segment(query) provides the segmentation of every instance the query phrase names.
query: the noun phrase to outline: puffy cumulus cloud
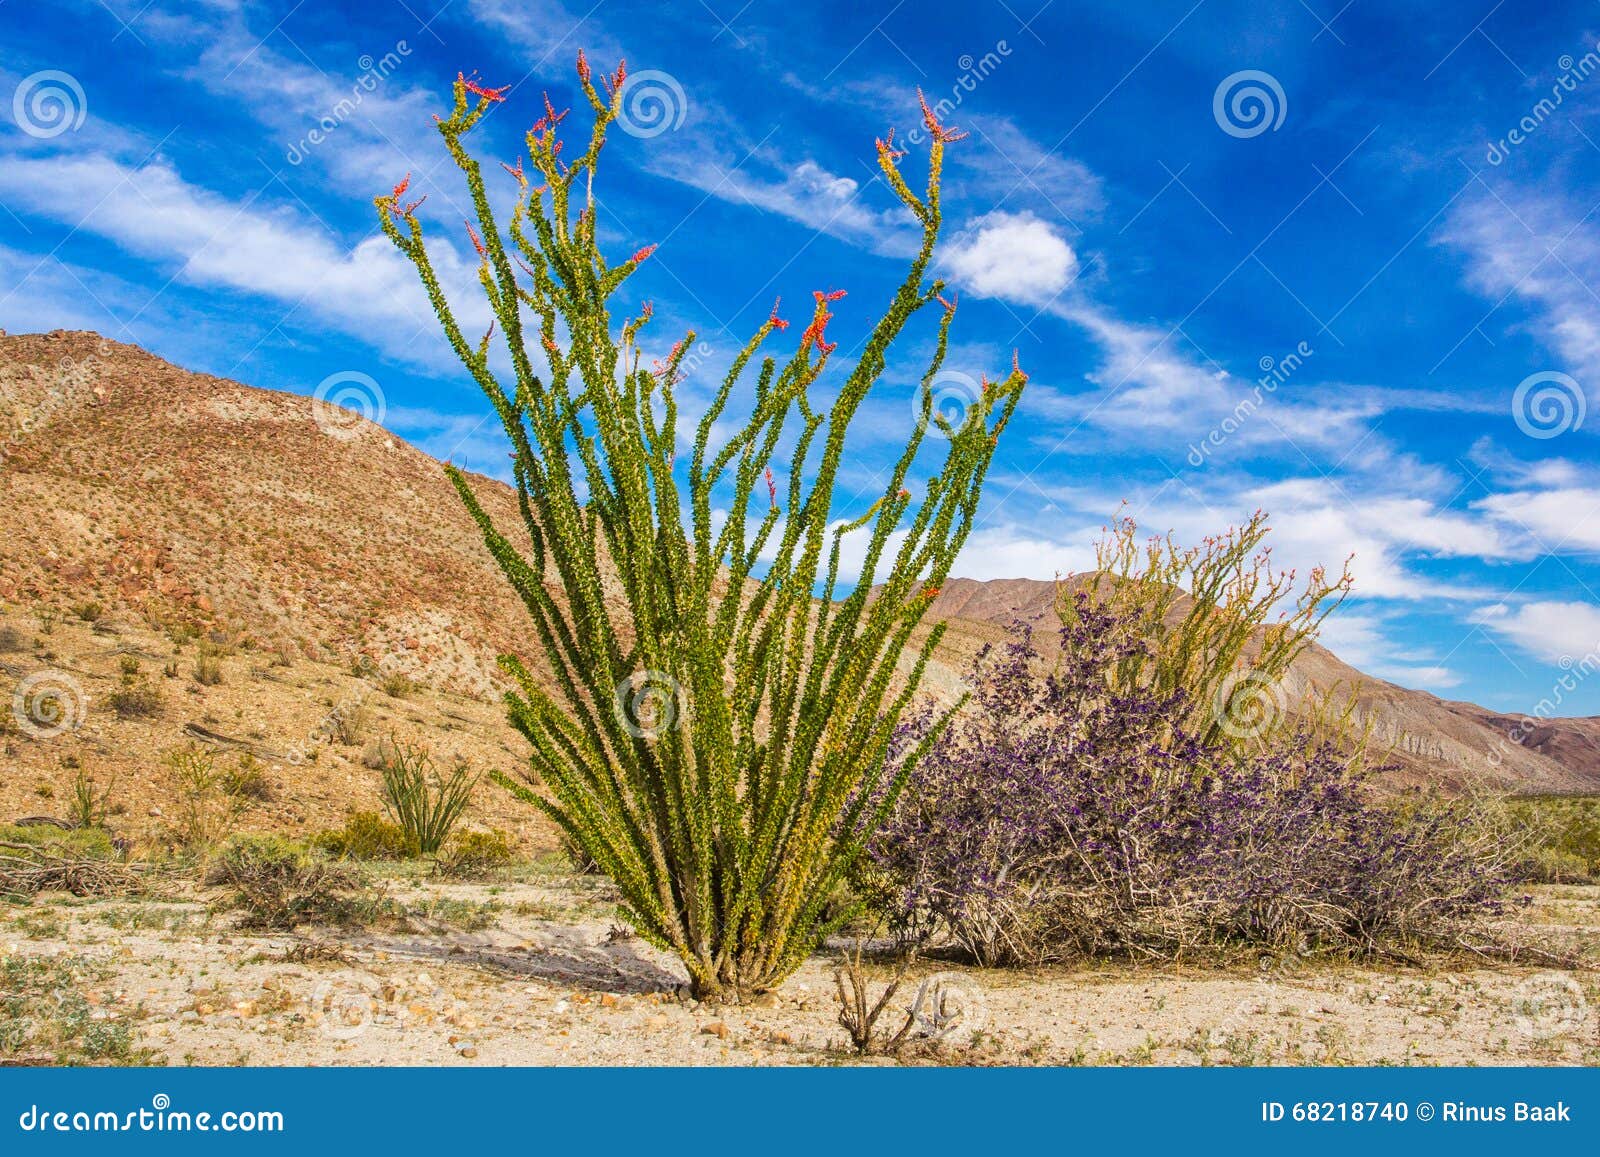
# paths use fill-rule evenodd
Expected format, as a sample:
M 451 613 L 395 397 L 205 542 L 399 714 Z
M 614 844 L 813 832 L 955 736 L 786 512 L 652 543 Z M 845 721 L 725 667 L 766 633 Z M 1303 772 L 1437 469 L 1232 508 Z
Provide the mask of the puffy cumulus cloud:
M 1043 308 L 1056 299 L 1077 278 L 1078 256 L 1053 225 L 1029 212 L 1013 213 L 998 211 L 972 221 L 965 230 L 947 244 L 941 264 L 955 286 L 977 296 Z
M 348 249 L 308 225 L 293 211 L 269 206 L 254 195 L 237 201 L 188 181 L 163 160 L 136 167 L 103 153 L 0 157 L 0 200 L 108 240 L 129 253 L 172 271 L 171 278 L 189 285 L 225 289 L 281 302 L 288 317 L 302 308 L 322 321 L 406 360 L 453 365 L 412 266 L 383 236 L 369 236 Z M 490 315 L 471 266 L 453 246 L 434 240 L 429 251 L 463 327 L 475 333 L 487 327 Z
M 1530 654 L 1566 666 L 1587 661 L 1592 665 L 1594 656 L 1600 655 L 1600 602 L 1536 600 L 1513 607 L 1497 604 L 1481 609 L 1472 616 L 1474 622 L 1507 639 Z

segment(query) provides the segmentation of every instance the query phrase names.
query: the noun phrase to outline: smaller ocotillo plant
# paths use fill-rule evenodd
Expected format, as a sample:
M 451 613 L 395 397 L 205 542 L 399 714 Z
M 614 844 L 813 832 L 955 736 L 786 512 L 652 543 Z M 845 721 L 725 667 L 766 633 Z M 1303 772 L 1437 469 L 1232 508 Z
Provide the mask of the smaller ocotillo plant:
M 1295 658 L 1315 640 L 1322 624 L 1353 588 L 1348 562 L 1335 580 L 1320 566 L 1313 569 L 1296 597 L 1296 571 L 1275 568 L 1266 538 L 1270 531 L 1267 513 L 1257 510 L 1243 527 L 1206 538 L 1200 546 L 1181 548 L 1170 533 L 1139 543 L 1135 520 L 1125 516 L 1115 519 L 1096 548 L 1097 563 L 1091 605 L 1133 625 L 1149 647 L 1127 649 L 1110 671 L 1110 686 L 1119 696 L 1147 690 L 1162 700 L 1183 693 L 1188 704 L 1183 729 L 1206 746 L 1264 739 L 1284 721 L 1286 704 L 1266 705 L 1259 700 L 1277 687 Z M 1057 613 L 1068 627 L 1080 625 L 1079 584 L 1064 580 L 1058 588 Z M 1275 609 L 1293 597 L 1294 603 L 1269 622 Z
M 83 771 L 79 771 L 74 780 L 68 818 L 74 827 L 80 829 L 96 829 L 104 826 L 110 789 L 97 790 L 94 779 Z
M 425 747 L 394 743 L 382 767 L 384 807 L 421 855 L 435 855 L 442 847 L 470 801 L 479 779 L 465 763 L 458 763 L 448 776 L 436 771 L 430 754 Z

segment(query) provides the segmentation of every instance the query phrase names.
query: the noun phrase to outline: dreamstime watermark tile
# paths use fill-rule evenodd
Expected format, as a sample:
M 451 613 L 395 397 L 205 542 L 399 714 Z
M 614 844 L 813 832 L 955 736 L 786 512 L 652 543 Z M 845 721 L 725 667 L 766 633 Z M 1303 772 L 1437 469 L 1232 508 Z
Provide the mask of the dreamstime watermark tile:
M 24 77 L 13 93 L 12 109 L 15 122 L 24 133 L 37 139 L 50 139 L 80 128 L 86 120 L 88 103 L 84 89 L 75 76 L 60 70 L 43 70 Z
M 329 140 L 333 133 L 356 113 L 367 97 L 374 93 L 400 66 L 413 52 L 406 40 L 399 40 L 391 50 L 378 59 L 366 53 L 357 62 L 362 73 L 352 85 L 348 94 L 337 101 L 317 118 L 312 128 L 289 146 L 284 158 L 292 165 L 297 166 L 304 162 L 312 150 Z
M 1291 379 L 1315 352 L 1309 343 L 1302 340 L 1289 352 L 1280 357 L 1264 356 L 1257 362 L 1262 374 L 1249 394 L 1236 404 L 1232 412 L 1197 441 L 1190 444 L 1187 459 L 1190 465 L 1197 468 L 1205 464 L 1214 450 L 1218 449 L 1240 430 L 1280 387 Z
M 1513 418 L 1519 430 L 1528 437 L 1540 440 L 1548 440 L 1580 428 L 1586 415 L 1587 400 L 1582 386 L 1571 376 L 1557 371 L 1543 371 L 1524 378 L 1514 390 L 1511 407 Z
M 1226 134 L 1241 139 L 1251 138 L 1280 129 L 1286 118 L 1288 101 L 1284 90 L 1275 76 L 1261 70 L 1249 69 L 1235 72 L 1224 78 L 1214 90 L 1212 106 L 1215 121 Z
M 365 421 L 381 425 L 387 412 L 384 392 L 374 378 L 364 372 L 347 370 L 332 374 L 322 380 L 313 393 L 313 416 L 317 426 L 324 433 L 341 441 L 356 437 Z
M 621 89 L 621 105 L 617 123 L 628 135 L 643 139 L 649 139 L 683 127 L 689 108 L 688 98 L 680 82 L 671 74 L 658 70 L 646 70 L 626 76 Z

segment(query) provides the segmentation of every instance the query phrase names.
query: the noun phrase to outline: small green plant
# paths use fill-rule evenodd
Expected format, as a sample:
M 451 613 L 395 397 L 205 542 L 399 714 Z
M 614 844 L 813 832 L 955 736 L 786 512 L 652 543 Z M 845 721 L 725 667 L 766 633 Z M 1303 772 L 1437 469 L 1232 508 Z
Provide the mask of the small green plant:
M 90 1002 L 87 994 L 91 987 L 102 985 L 112 978 L 112 970 L 104 963 L 81 956 L 44 957 L 10 954 L 0 957 L 0 1054 L 8 1063 L 76 1065 L 95 1064 L 149 1064 L 158 1058 L 148 1049 L 139 1048 L 131 1010 L 123 1011 Z
M 68 807 L 68 821 L 77 829 L 95 829 L 103 827 L 108 813 L 109 785 L 104 791 L 97 790 L 94 779 L 83 770 L 79 770 L 74 779 Z
M 73 605 L 71 609 L 73 614 L 81 621 L 92 624 L 102 618 L 104 611 L 103 605 L 97 601 L 91 600 Z
M 119 670 L 122 676 L 127 677 L 137 676 L 141 670 L 141 664 L 139 658 L 133 655 L 123 654 L 119 660 Z
M 269 802 L 273 796 L 272 788 L 264 767 L 252 753 L 246 752 L 240 754 L 237 764 L 223 773 L 222 788 L 229 795 L 239 800 L 256 803 Z
M 395 672 L 383 677 L 380 686 L 383 692 L 389 697 L 399 699 L 406 699 L 416 691 L 416 683 L 403 673 Z
M 124 662 L 119 687 L 107 697 L 108 704 L 119 717 L 124 719 L 152 717 L 160 713 L 163 703 L 162 693 L 138 674 L 137 666 L 130 672 Z
M 342 828 L 320 832 L 312 837 L 312 845 L 338 858 L 366 861 L 399 860 L 413 858 L 420 854 L 418 846 L 399 825 L 388 821 L 372 811 L 356 811 L 349 816 Z
M 1582 797 L 1545 796 L 1517 799 L 1508 803 L 1508 812 L 1515 822 L 1533 833 L 1535 844 L 1529 869 L 1531 881 L 1545 883 L 1581 883 L 1600 878 L 1600 796 Z
M 325 727 L 328 735 L 343 746 L 359 746 L 363 744 L 371 719 L 371 712 L 362 699 L 353 699 L 335 704 L 326 719 Z
M 211 643 L 202 640 L 198 647 L 192 670 L 194 681 L 203 686 L 215 686 L 222 684 L 224 676 L 221 661 L 221 651 Z
M 243 923 L 249 927 L 288 931 L 304 923 L 340 924 L 351 920 L 357 899 L 365 884 L 363 877 L 348 865 L 335 863 L 305 845 L 276 836 L 240 836 L 228 841 L 205 875 L 207 884 L 228 888 L 231 902 L 246 913 Z
M 436 860 L 436 870 L 442 876 L 465 879 L 490 877 L 502 871 L 514 861 L 516 853 L 515 842 L 508 833 L 498 830 L 472 830 L 457 833 L 445 846 Z
M 192 744 L 186 747 L 169 752 L 166 758 L 169 793 L 174 803 L 176 837 L 186 847 L 205 848 L 225 834 L 240 808 L 240 800 L 225 789 L 225 773 L 216 766 L 216 753 L 210 749 Z
M 386 810 L 423 855 L 434 855 L 440 850 L 468 804 L 479 779 L 464 762 L 458 762 L 448 775 L 441 775 L 434 766 L 430 751 L 420 746 L 396 743 L 382 770 L 382 796 Z

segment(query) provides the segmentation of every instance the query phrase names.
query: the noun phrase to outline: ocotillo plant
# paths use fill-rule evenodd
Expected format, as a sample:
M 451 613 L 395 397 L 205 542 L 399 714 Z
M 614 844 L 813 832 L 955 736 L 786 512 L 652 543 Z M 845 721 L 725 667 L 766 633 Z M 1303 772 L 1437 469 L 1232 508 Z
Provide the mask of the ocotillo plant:
M 608 303 L 655 247 L 612 265 L 599 248 L 593 184 L 608 125 L 620 115 L 624 68 L 596 84 L 581 53 L 577 73 L 594 118 L 585 150 L 565 161 L 552 103 L 526 137 L 533 173 L 507 167 L 520 193 L 503 236 L 479 165 L 462 142 L 506 92 L 457 77 L 452 112 L 437 126 L 464 179 L 479 223 L 467 226 L 495 323 L 479 342 L 464 336 L 432 263 L 407 181 L 376 202 L 383 230 L 416 267 L 450 343 L 505 425 L 529 550 L 524 555 L 489 517 L 459 470 L 448 474 L 531 617 L 556 690 L 551 695 L 515 656 L 500 660 L 521 691 L 506 696 L 512 721 L 530 743 L 541 808 L 617 883 L 626 916 L 647 939 L 679 955 L 699 996 L 736 1001 L 787 977 L 842 919 L 831 896 L 890 807 L 921 749 L 886 765 L 889 742 L 943 631 L 936 625 L 904 668 L 901 657 L 972 526 L 983 478 L 1027 378 L 1015 365 L 954 422 L 933 404 L 954 307 L 926 277 L 940 225 L 940 173 L 946 145 L 960 138 L 922 105 L 930 142 L 927 190 L 918 196 L 902 176 L 892 134 L 876 146 L 883 177 L 922 227 L 919 251 L 828 407 L 810 397 L 836 346 L 825 334 L 840 292 L 820 292 L 799 342 L 782 355 L 760 352 L 786 325 L 776 308 L 739 352 L 700 419 L 686 462 L 679 458 L 677 387 L 693 332 L 650 370 L 641 365 L 648 305 L 614 329 Z M 917 420 L 875 503 L 851 519 L 833 509 L 848 428 L 883 373 L 891 347 L 916 312 L 942 304 L 934 352 L 908 412 Z M 913 500 L 911 471 L 930 430 L 947 445 L 943 464 Z M 851 593 L 840 573 L 841 536 L 853 531 L 866 537 L 865 561 Z M 737 386 L 754 375 L 747 416 L 728 413 Z M 512 381 L 490 366 L 496 327 Z M 725 416 L 739 428 L 719 446 L 710 445 Z

